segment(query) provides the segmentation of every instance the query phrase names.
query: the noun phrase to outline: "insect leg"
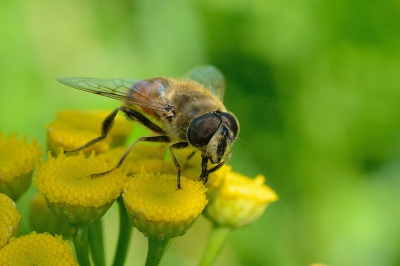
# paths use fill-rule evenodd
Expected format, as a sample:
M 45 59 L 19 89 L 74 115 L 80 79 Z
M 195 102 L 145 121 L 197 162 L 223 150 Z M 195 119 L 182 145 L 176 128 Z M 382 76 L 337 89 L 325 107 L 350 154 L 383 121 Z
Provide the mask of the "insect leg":
M 151 137 L 140 137 L 133 142 L 128 148 L 120 159 L 115 167 L 105 172 L 93 174 L 90 175 L 91 179 L 92 178 L 98 177 L 109 173 L 118 168 L 119 168 L 124 161 L 127 156 L 133 148 L 139 141 L 158 142 L 170 142 L 170 138 L 167 136 L 153 136 Z
M 102 124 L 101 132 L 101 136 L 96 138 L 81 146 L 73 150 L 65 151 L 64 152 L 64 153 L 71 152 L 75 152 L 81 150 L 90 146 L 104 139 L 107 135 L 111 128 L 113 124 L 113 122 L 117 114 L 121 107 L 120 107 L 111 112 L 105 119 Z
M 204 185 L 205 184 L 206 184 L 208 180 L 208 176 L 207 165 L 209 158 L 205 156 L 203 158 L 202 156 L 202 161 L 201 165 L 202 169 L 202 172 L 198 180 L 200 181 L 202 180 Z
M 181 189 L 180 182 L 181 171 L 181 167 L 179 163 L 176 158 L 175 154 L 173 153 L 173 149 L 177 149 L 184 148 L 188 146 L 188 143 L 186 142 L 178 142 L 180 143 L 171 144 L 173 145 L 169 146 L 171 156 L 176 167 L 178 171 L 177 176 L 177 188 L 180 189 Z
M 207 166 L 208 158 L 206 157 L 202 157 L 202 172 L 199 178 L 199 182 L 201 179 L 205 185 L 206 184 L 208 180 L 208 177 L 210 173 L 214 172 L 219 169 L 225 164 L 228 162 L 231 157 L 231 153 L 227 153 L 229 154 L 226 154 L 226 159 L 214 167 L 208 170 L 207 171 Z
M 157 125 L 155 124 L 150 120 L 146 117 L 140 113 L 129 108 L 125 106 L 122 106 L 118 109 L 121 110 L 125 114 L 128 119 L 139 122 L 140 123 L 152 131 L 161 135 L 165 135 L 167 133 Z
M 186 160 L 188 161 L 194 156 L 196 152 L 194 151 L 189 155 L 187 156 Z
M 184 170 L 187 166 L 189 161 L 196 153 L 196 151 L 191 152 L 186 158 L 186 161 L 184 163 L 183 168 Z
M 225 164 L 228 162 L 231 157 L 232 154 L 231 153 L 227 153 L 226 155 L 226 159 L 214 167 L 208 170 L 208 173 L 210 173 L 214 172 L 219 169 Z
M 75 152 L 81 150 L 90 146 L 104 139 L 105 139 L 113 125 L 114 120 L 118 112 L 118 111 L 122 111 L 126 115 L 128 119 L 136 121 L 140 123 L 148 128 L 154 132 L 161 135 L 165 135 L 165 131 L 141 114 L 124 106 L 121 106 L 110 113 L 105 119 L 102 124 L 101 131 L 101 136 L 94 139 L 90 141 L 82 146 L 75 149 L 74 150 L 64 151 L 64 153 L 71 152 Z

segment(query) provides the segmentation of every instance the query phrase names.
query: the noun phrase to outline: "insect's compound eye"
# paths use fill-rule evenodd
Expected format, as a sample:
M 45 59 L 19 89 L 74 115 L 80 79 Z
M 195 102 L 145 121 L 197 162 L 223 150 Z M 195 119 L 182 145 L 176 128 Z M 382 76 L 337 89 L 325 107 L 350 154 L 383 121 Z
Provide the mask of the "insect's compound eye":
M 218 114 L 213 112 L 214 113 L 208 113 L 194 119 L 189 126 L 187 133 L 187 137 L 190 144 L 197 148 L 203 147 L 207 145 L 218 129 L 221 123 L 221 118 Z
M 230 113 L 222 112 L 221 112 L 221 117 L 222 123 L 224 123 L 229 129 L 232 133 L 235 140 L 238 134 L 239 128 L 238 120 Z

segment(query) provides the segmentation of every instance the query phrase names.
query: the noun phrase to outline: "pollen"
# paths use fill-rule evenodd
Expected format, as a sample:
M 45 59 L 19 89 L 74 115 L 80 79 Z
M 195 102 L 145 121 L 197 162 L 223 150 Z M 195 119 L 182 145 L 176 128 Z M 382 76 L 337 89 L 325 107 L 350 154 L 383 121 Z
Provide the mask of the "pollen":
M 33 266 L 37 265 L 56 266 L 62 265 L 65 266 L 78 266 L 77 262 L 74 260 L 74 256 L 71 248 L 65 240 L 64 242 L 60 236 L 53 237 L 49 234 L 37 234 L 34 232 L 30 234 L 13 239 L 0 250 L 0 265 L 15 266 Z
M 26 141 L 27 137 L 25 136 L 19 141 L 16 133 L 12 134 L 5 138 L 3 133 L 0 131 L 0 191 L 6 194 L 15 201 L 19 198 L 22 193 L 29 187 L 31 180 L 31 175 L 36 163 L 39 161 L 42 154 L 41 145 L 34 140 L 29 144 Z
M 55 119 L 47 127 L 47 138 L 48 150 L 52 151 L 54 154 L 58 154 L 60 146 L 67 150 L 71 150 L 75 149 L 100 136 L 101 134 L 101 126 L 105 118 L 109 115 L 109 111 L 90 111 L 64 110 L 58 113 Z M 110 147 L 114 147 L 123 144 L 131 132 L 132 128 L 132 124 L 121 116 L 117 116 L 114 121 L 114 125 L 105 139 L 85 149 L 88 154 L 94 149 L 97 153 L 107 151 Z
M 15 236 L 18 231 L 19 227 L 20 219 L 21 217 L 17 209 L 16 205 L 9 197 L 4 194 L 0 193 L 0 245 L 0 249 L 6 244 L 7 244 L 10 239 Z
M 124 201 L 131 223 L 147 236 L 161 240 L 182 235 L 188 230 L 198 216 L 203 210 L 207 203 L 205 192 L 206 190 L 201 182 L 193 181 L 181 176 L 181 181 L 182 189 L 176 189 L 176 174 L 157 174 L 143 171 L 136 175 L 126 183 L 123 195 Z
M 70 206 L 95 207 L 101 206 L 116 199 L 120 194 L 123 183 L 125 179 L 125 175 L 118 169 L 106 174 L 95 177 L 91 177 L 92 174 L 105 172 L 113 167 L 102 159 L 94 156 L 94 154 L 87 158 L 81 153 L 75 156 L 66 156 L 62 153 L 56 158 L 52 157 L 49 152 L 49 158 L 47 162 L 42 161 L 36 172 L 36 176 L 34 177 L 35 183 L 41 193 L 44 194 L 50 203 L 65 204 Z

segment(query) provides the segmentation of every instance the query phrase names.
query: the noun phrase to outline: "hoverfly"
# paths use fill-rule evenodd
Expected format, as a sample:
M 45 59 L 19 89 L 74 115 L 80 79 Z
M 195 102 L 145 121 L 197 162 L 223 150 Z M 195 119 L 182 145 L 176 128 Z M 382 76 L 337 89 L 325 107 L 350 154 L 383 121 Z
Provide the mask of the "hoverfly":
M 123 101 L 123 105 L 111 112 L 104 120 L 101 127 L 101 135 L 82 146 L 66 152 L 74 152 L 85 148 L 105 138 L 113 125 L 113 121 L 119 111 L 123 112 L 129 120 L 138 122 L 154 132 L 157 136 L 140 137 L 130 145 L 115 167 L 103 173 L 92 174 L 91 177 L 99 176 L 110 172 L 119 167 L 137 142 L 142 141 L 170 143 L 169 148 L 172 159 L 177 169 L 177 187 L 180 188 L 181 167 L 172 150 L 184 148 L 189 146 L 200 151 L 202 159 L 201 167 L 202 171 L 198 180 L 206 184 L 210 173 L 219 169 L 231 157 L 230 148 L 239 135 L 239 123 L 235 116 L 225 108 L 222 102 L 225 89 L 225 82 L 223 74 L 213 66 L 202 66 L 192 70 L 180 79 L 176 79 L 168 77 L 160 77 L 142 80 L 136 79 L 104 79 L 77 77 L 57 78 L 59 82 L 77 89 Z M 217 165 L 207 170 L 208 161 Z

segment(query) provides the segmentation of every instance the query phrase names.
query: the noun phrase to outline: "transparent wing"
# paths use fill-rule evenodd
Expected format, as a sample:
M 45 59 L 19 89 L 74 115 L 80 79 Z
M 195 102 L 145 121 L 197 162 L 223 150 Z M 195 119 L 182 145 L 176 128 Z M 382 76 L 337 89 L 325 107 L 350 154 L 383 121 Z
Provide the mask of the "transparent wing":
M 200 66 L 195 68 L 187 73 L 183 78 L 188 78 L 195 81 L 200 84 L 204 87 L 209 90 L 215 95 L 222 101 L 224 96 L 225 90 L 225 79 L 221 71 L 214 66 L 210 65 L 206 65 L 204 66 Z
M 156 97 L 150 97 L 149 94 L 143 93 L 141 85 L 147 81 L 136 79 L 130 79 L 126 78 L 118 79 L 103 79 L 79 77 L 68 77 L 64 78 L 57 78 L 58 81 L 68 86 L 81 90 L 119 100 L 128 104 L 136 105 L 159 111 L 165 111 L 166 103 L 162 102 Z M 158 91 L 161 95 L 164 88 L 160 87 Z

